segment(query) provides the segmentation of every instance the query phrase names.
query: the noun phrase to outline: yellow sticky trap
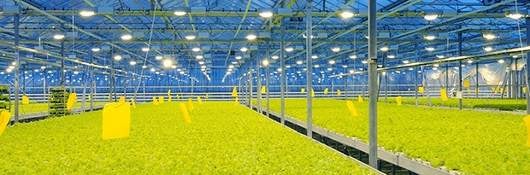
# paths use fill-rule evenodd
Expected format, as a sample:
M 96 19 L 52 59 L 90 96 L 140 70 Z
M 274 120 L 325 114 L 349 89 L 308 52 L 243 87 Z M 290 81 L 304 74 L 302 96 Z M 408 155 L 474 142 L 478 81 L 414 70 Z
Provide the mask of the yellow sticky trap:
M 200 96 L 197 96 L 197 102 L 200 104 L 202 104 L 202 100 Z
M 337 90 L 336 93 L 337 96 L 341 96 L 341 91 L 339 90 Z
M 360 95 L 358 95 L 357 100 L 360 104 L 361 103 L 365 101 L 364 100 L 362 96 Z
M 185 104 L 183 103 L 179 103 L 181 113 L 183 116 L 184 122 L 187 123 L 191 123 L 191 118 L 189 114 L 188 110 Z
M 325 94 L 323 95 L 328 95 L 329 91 L 329 89 L 327 88 L 325 88 L 323 93 Z
M 159 96 L 158 102 L 161 104 L 163 104 L 165 99 L 164 98 L 163 96 Z
M 235 97 L 235 102 L 238 103 L 239 101 L 238 97 Z
M 425 90 L 423 86 L 419 86 L 418 89 L 418 93 L 420 94 L 424 94 Z
M 237 88 L 235 85 L 232 90 L 231 96 L 234 97 L 238 97 L 238 93 Z
M 152 97 L 152 101 L 153 105 L 158 105 L 159 103 L 158 104 L 158 99 L 156 97 Z
M 525 95 L 527 92 L 527 87 L 523 87 L 522 90 Z
M 261 86 L 260 94 L 261 92 L 261 94 L 265 94 L 267 91 L 266 87 L 265 86 Z
M 352 117 L 358 117 L 359 115 L 359 114 L 352 101 L 346 101 L 346 104 L 349 111 Z
M 188 101 L 186 105 L 187 105 L 188 112 L 192 112 L 194 107 L 193 108 L 193 104 L 191 98 L 188 98 Z
M 300 91 L 301 93 L 305 93 L 305 88 L 301 88 Z
M 11 115 L 10 114 L 8 111 L 3 110 L 1 111 L 0 112 L 0 134 L 1 136 L 6 129 L 8 123 L 9 123 Z
M 311 95 L 310 93 L 311 97 L 315 97 L 315 93 L 314 89 L 311 89 Z
M 205 99 L 208 99 L 209 97 L 209 95 L 207 94 L 205 94 Z
M 125 138 L 129 137 L 130 129 L 130 123 L 131 121 L 130 117 L 131 113 L 129 104 L 125 103 L 107 103 L 104 107 L 102 114 L 102 139 L 106 140 L 109 139 L 114 139 Z
M 68 111 L 70 111 L 74 108 L 73 107 L 77 101 L 77 95 L 76 93 L 72 93 L 68 95 L 70 96 L 68 97 L 66 106 Z
M 30 103 L 29 98 L 28 96 L 24 95 L 22 97 L 22 104 L 24 105 L 28 105 Z
M 126 101 L 126 100 L 125 96 L 120 96 L 119 99 L 120 104 L 121 103 L 125 103 Z
M 469 87 L 470 89 L 470 80 L 467 79 L 463 81 L 463 87 L 468 89 Z
M 527 144 L 526 144 L 529 148 L 530 146 L 530 115 L 527 115 L 527 116 L 523 118 L 523 120 L 527 128 Z
M 448 101 L 447 91 L 446 88 L 441 88 L 440 91 L 440 97 L 442 101 Z
M 168 100 L 166 101 L 170 102 L 172 101 L 172 99 L 171 90 L 168 90 L 167 95 L 168 96 Z
M 398 96 L 394 99 L 396 100 L 396 104 L 399 106 L 402 105 L 402 97 L 400 96 Z

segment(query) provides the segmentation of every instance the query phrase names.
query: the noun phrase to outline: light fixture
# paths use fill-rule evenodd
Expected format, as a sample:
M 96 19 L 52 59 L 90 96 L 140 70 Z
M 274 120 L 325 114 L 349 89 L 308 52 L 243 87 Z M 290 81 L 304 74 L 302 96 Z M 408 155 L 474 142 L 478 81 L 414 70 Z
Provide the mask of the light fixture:
M 173 65 L 173 61 L 170 59 L 164 59 L 162 63 L 163 67 L 168 68 L 169 68 Z
M 318 55 L 312 55 L 311 58 L 314 59 L 318 59 Z
M 194 35 L 189 35 L 185 36 L 185 39 L 188 40 L 192 40 L 196 39 L 196 36 Z
M 436 37 L 435 35 L 425 35 L 424 38 L 426 40 L 431 41 L 437 38 Z
M 247 52 L 248 50 L 248 48 L 247 47 L 244 47 L 240 48 L 240 51 L 243 52 Z
M 63 40 L 65 37 L 65 35 L 63 34 L 58 33 L 60 34 L 54 34 L 53 37 L 54 40 Z
M 116 55 L 112 58 L 116 61 L 118 61 L 122 60 L 122 56 L 120 55 Z
M 162 56 L 158 55 L 156 57 L 155 55 L 155 60 L 162 60 L 164 58 Z
M 198 47 L 195 47 L 191 49 L 193 50 L 191 51 L 195 52 L 199 52 L 202 50 Z
M 275 55 L 274 55 L 270 57 L 274 60 L 280 59 L 279 58 L 279 56 Z
M 483 48 L 484 50 L 484 51 L 488 52 L 493 51 L 493 47 L 489 46 Z
M 150 50 L 150 48 L 148 47 L 145 47 L 141 48 L 141 51 L 144 52 L 149 52 Z
M 269 65 L 269 60 L 268 59 L 264 59 L 262 62 L 262 64 L 265 68 L 266 67 Z
M 132 39 L 133 38 L 132 35 L 127 33 L 128 34 L 126 34 L 121 35 L 120 39 L 121 37 L 121 40 L 126 41 L 128 41 Z
M 484 33 L 483 36 L 484 39 L 489 40 L 493 40 L 497 38 L 497 36 L 495 34 L 491 33 Z
M 346 9 L 342 10 L 337 14 L 343 19 L 349 19 L 355 16 L 356 16 L 356 12 L 355 14 L 352 10 Z
M 171 67 L 172 69 L 176 69 L 178 67 L 176 65 L 172 65 Z
M 95 47 L 90 50 L 93 52 L 99 52 L 101 49 L 97 47 Z
M 435 68 L 440 66 L 438 65 L 440 64 L 433 64 L 433 68 L 434 66 Z
M 260 17 L 265 18 L 272 18 L 274 15 L 273 11 L 270 9 L 263 9 L 265 10 L 260 10 L 258 14 Z
M 198 63 L 201 65 L 205 63 L 204 61 L 199 61 Z
M 206 69 L 206 67 L 207 66 L 203 65 L 202 64 L 201 69 Z
M 442 59 L 446 57 L 443 55 L 437 55 L 435 56 L 439 59 Z
M 42 66 L 40 67 L 42 70 L 46 69 L 46 66 Z
M 253 34 L 248 34 L 246 37 L 247 40 L 252 41 L 253 41 L 257 39 L 257 35 Z
M 362 60 L 362 62 L 361 60 L 362 64 L 367 64 L 369 62 L 366 60 Z
M 426 14 L 424 15 L 424 19 L 428 21 L 432 21 L 436 20 L 439 16 L 439 15 L 434 13 L 432 14 Z
M 157 70 L 154 68 L 150 68 L 150 72 L 155 72 Z
M 352 59 L 357 59 L 357 55 L 350 55 L 349 58 Z
M 505 61 L 502 59 L 501 59 L 497 61 L 498 63 L 503 64 Z
M 473 60 L 467 60 L 468 65 L 469 64 L 472 64 L 473 62 Z
M 147 67 L 148 66 L 144 65 L 143 64 L 142 69 L 146 69 Z
M 518 12 L 510 12 L 506 14 L 506 17 L 516 20 L 518 20 L 523 17 L 523 14 L 522 14 Z
M 335 64 L 337 62 L 334 60 L 330 60 L 327 62 L 331 65 Z
M 200 60 L 204 58 L 205 57 L 201 55 L 197 55 L 195 58 L 198 60 Z
M 302 60 L 298 60 L 297 62 L 296 60 L 296 64 L 300 65 L 304 63 L 303 62 Z
M 433 47 L 426 47 L 425 50 L 430 52 L 435 51 L 435 48 Z
M 385 46 L 384 46 L 380 48 L 380 51 L 385 52 L 389 51 L 389 47 Z
M 285 48 L 286 53 L 287 52 L 291 52 L 294 51 L 294 48 L 292 47 L 289 47 Z
M 411 62 L 408 60 L 405 60 L 401 61 L 405 64 L 407 64 Z
M 132 66 L 136 65 L 138 63 L 135 61 L 131 61 L 128 63 Z
M 335 52 L 340 52 L 341 50 L 341 48 L 339 47 L 333 47 L 332 46 L 331 51 L 337 53 Z
M 235 56 L 236 61 L 237 60 L 241 60 L 243 58 L 240 56 Z
M 95 15 L 95 11 L 91 10 L 81 10 L 79 13 L 80 16 L 83 17 L 90 17 Z
M 175 10 L 173 14 L 176 16 L 183 16 L 187 14 L 187 12 L 183 10 Z
M 393 59 L 397 56 L 393 55 L 387 55 L 387 58 L 392 59 Z
M 321 66 L 317 64 L 312 67 L 316 68 L 319 68 Z
M 229 65 L 228 67 L 229 69 L 233 69 L 234 67 L 234 65 Z

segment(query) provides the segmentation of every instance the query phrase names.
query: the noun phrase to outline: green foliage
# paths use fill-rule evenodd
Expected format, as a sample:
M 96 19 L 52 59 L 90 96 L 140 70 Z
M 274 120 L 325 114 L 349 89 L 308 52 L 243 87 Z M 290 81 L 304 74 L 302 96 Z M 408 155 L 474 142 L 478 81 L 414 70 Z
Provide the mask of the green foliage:
M 200 105 L 195 103 L 195 109 L 191 114 L 192 123 L 186 125 L 178 109 L 178 104 L 166 102 L 157 106 L 151 105 L 139 105 L 132 111 L 131 138 L 105 141 L 101 140 L 101 112 L 93 112 L 17 125 L 7 130 L 0 138 L 0 151 L 4 155 L 0 157 L 2 174 L 373 174 L 370 170 L 314 141 L 308 139 L 267 119 L 248 109 L 230 102 L 207 102 Z
M 497 98 L 493 99 L 489 99 L 481 98 L 483 99 L 469 98 L 463 98 L 463 107 L 466 108 L 489 109 L 494 109 L 506 111 L 526 110 L 526 100 L 522 99 L 499 99 Z M 443 106 L 450 107 L 458 107 L 458 99 L 454 98 L 451 98 L 447 101 L 443 101 L 439 98 L 433 98 L 419 97 L 418 100 L 418 104 L 423 105 Z M 414 97 L 403 97 L 403 104 L 416 104 L 416 101 Z M 380 97 L 381 102 L 396 103 L 394 97 L 389 97 L 387 101 L 384 100 L 384 97 Z
M 525 146 L 526 138 L 526 129 L 523 123 L 523 115 L 517 115 L 505 112 L 481 112 L 469 110 L 444 109 L 427 107 L 401 106 L 385 103 L 378 103 L 378 137 L 380 146 L 388 150 L 404 153 L 408 156 L 428 161 L 435 167 L 443 166 L 469 174 L 528 174 L 530 170 L 530 148 Z M 353 118 L 349 113 L 345 101 L 328 99 L 314 99 L 313 104 L 313 121 L 317 125 L 348 136 L 359 138 L 367 142 L 368 132 L 368 103 L 354 103 L 362 116 Z M 305 122 L 306 110 L 306 99 L 288 99 L 286 103 L 286 114 Z M 280 102 L 277 98 L 271 101 L 271 110 L 280 111 Z

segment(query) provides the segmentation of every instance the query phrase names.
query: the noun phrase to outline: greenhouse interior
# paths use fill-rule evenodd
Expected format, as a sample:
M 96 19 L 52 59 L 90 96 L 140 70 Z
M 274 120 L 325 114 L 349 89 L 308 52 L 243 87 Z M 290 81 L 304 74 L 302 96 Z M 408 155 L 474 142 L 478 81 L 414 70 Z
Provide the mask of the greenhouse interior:
M 471 174 L 519 175 L 530 174 L 530 112 L 529 103 L 530 59 L 530 2 L 523 0 L 225 0 L 0 0 L 0 126 L 0 174 L 333 174 L 448 175 Z

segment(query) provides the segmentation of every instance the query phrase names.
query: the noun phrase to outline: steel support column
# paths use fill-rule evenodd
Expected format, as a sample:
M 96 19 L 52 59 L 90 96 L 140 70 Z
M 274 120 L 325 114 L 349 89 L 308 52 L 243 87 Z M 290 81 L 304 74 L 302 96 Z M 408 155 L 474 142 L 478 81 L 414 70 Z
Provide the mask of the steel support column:
M 285 61 L 285 57 L 284 59 L 285 54 L 285 50 L 284 35 L 285 27 L 283 26 L 281 27 L 281 31 L 280 38 L 281 36 L 280 47 L 280 66 L 281 72 L 280 70 L 281 75 L 280 80 L 280 95 L 281 101 L 280 118 L 282 125 L 285 124 L 285 98 L 286 82 L 286 78 Z
M 307 136 L 311 138 L 312 138 L 312 129 L 313 131 L 312 124 L 312 98 L 311 94 L 312 86 L 312 57 L 311 59 L 312 53 L 312 38 L 311 36 L 313 35 L 312 28 L 312 13 L 311 15 L 312 7 L 312 0 L 307 0 L 306 9 L 306 37 L 306 70 L 307 68 L 306 75 L 306 99 L 307 107 L 306 105 L 307 115 Z
M 19 45 L 20 37 L 19 30 L 20 18 L 18 14 L 17 13 L 14 17 L 15 39 L 15 49 L 16 59 L 15 72 L 14 89 L 15 101 L 14 108 L 15 106 L 14 113 L 15 111 L 14 118 L 14 123 L 16 123 L 19 121 L 20 113 L 19 109 L 20 105 L 19 98 L 20 92 L 19 88 L 19 83 L 20 69 L 19 71 L 20 65 L 20 51 L 18 47 Z
M 462 72 L 462 61 L 461 59 L 458 63 L 459 67 L 458 68 L 458 90 L 457 94 L 460 94 L 461 96 L 456 98 L 458 98 L 458 106 L 461 111 L 463 107 L 463 92 L 462 85 L 463 81 Z M 458 35 L 458 55 L 460 56 L 464 55 L 462 53 L 463 46 L 462 42 L 463 44 L 462 32 L 459 32 Z
M 530 105 L 527 104 L 530 104 L 530 82 L 530 52 L 528 52 L 526 56 L 526 92 L 527 108 L 526 113 L 529 114 L 530 114 Z M 530 30 L 526 30 L 526 39 L 527 45 L 530 45 Z M 526 17 L 528 18 L 525 18 L 526 26 L 527 29 L 530 28 L 530 17 Z
M 369 164 L 374 168 L 378 168 L 377 145 L 377 95 L 378 91 L 377 72 L 377 55 L 376 51 L 377 47 L 376 28 L 376 0 L 369 0 L 368 5 L 368 37 L 369 35 L 368 44 L 368 54 L 369 60 L 368 75 L 369 83 L 368 81 L 369 91 L 369 153 Z

